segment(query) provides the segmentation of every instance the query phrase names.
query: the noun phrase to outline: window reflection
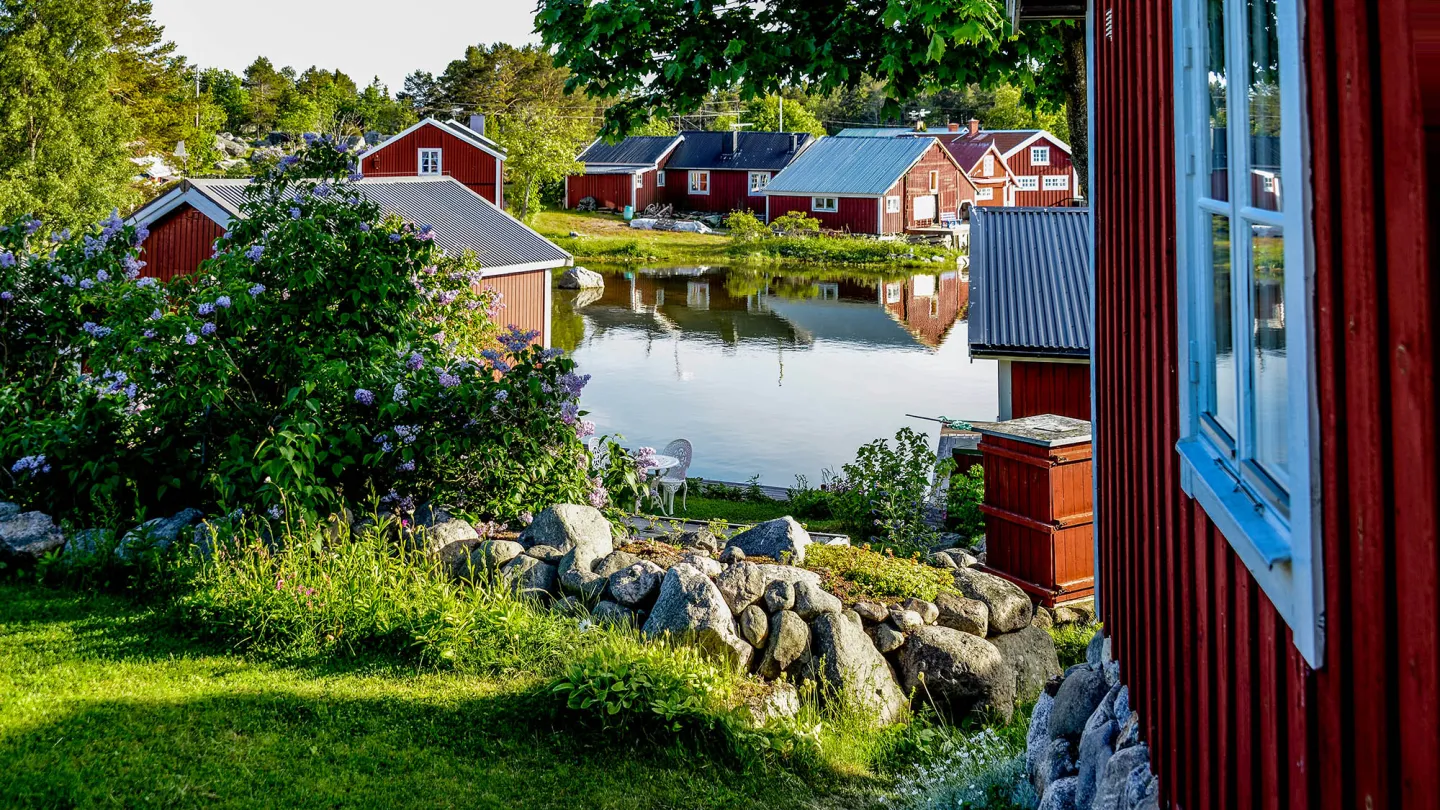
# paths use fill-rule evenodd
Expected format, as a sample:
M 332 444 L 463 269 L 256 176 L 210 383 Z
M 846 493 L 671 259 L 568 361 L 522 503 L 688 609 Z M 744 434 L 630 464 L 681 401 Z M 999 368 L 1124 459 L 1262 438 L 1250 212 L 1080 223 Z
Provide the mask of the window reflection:
M 1248 59 L 1250 71 L 1248 94 L 1249 122 L 1250 204 L 1258 208 L 1279 211 L 1282 201 L 1280 146 L 1281 124 L 1280 93 L 1280 67 L 1276 0 L 1250 0 L 1248 7 Z
M 1207 24 L 1208 96 L 1209 142 L 1206 157 L 1210 187 L 1209 194 L 1212 198 L 1223 201 L 1229 201 L 1228 179 L 1227 108 L 1227 91 L 1228 87 L 1225 48 L 1225 21 L 1223 0 L 1208 0 L 1206 8 Z
M 1233 281 L 1231 262 L 1231 228 L 1229 218 L 1219 215 L 1210 215 L 1211 243 L 1210 249 L 1211 299 L 1209 333 L 1213 351 L 1214 363 L 1208 384 L 1208 412 L 1232 438 L 1237 434 L 1237 410 L 1232 299 Z
M 1256 225 L 1251 227 L 1250 251 L 1253 270 L 1253 323 L 1254 347 L 1251 365 L 1251 383 L 1254 394 L 1255 443 L 1254 458 L 1261 467 L 1282 483 L 1288 478 L 1287 453 L 1288 405 L 1287 344 L 1284 287 L 1284 236 L 1279 227 Z

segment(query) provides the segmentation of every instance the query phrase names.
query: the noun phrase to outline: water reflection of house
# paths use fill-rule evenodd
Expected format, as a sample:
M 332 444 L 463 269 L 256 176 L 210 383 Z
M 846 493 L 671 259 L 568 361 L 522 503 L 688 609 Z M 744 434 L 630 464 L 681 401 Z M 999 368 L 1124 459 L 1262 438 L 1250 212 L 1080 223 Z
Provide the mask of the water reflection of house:
M 900 281 L 879 284 L 877 297 L 881 305 L 895 318 L 921 343 L 932 348 L 940 345 L 969 302 L 969 283 L 961 279 L 958 271 L 948 271 L 937 276 L 919 275 Z

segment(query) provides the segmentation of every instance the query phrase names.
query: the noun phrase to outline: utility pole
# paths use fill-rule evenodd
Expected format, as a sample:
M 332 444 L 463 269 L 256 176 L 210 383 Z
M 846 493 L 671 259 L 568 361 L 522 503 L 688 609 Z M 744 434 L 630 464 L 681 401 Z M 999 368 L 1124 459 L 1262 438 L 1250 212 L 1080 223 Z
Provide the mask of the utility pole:
M 779 98 L 779 112 L 778 131 L 783 133 L 785 130 L 783 123 L 783 94 Z
M 198 130 L 200 126 L 200 114 L 201 110 L 200 99 L 200 70 L 197 64 L 195 71 L 195 97 L 196 101 L 195 124 L 195 128 Z

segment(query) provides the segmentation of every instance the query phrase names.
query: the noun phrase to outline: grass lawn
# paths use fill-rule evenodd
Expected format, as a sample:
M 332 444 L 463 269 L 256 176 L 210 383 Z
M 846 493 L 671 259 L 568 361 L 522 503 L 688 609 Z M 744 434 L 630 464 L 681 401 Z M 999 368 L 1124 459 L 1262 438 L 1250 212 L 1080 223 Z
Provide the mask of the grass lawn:
M 753 501 L 737 501 L 696 496 L 692 494 L 688 499 L 688 508 L 683 508 L 678 494 L 675 501 L 675 519 L 706 521 L 719 519 L 734 523 L 757 523 L 792 514 L 790 505 L 784 501 L 757 502 Z M 809 530 L 827 532 L 845 533 L 845 529 L 838 520 L 816 520 L 797 518 Z
M 654 260 L 701 263 L 722 261 L 728 258 L 729 238 L 721 235 L 631 229 L 619 215 L 600 213 L 582 213 L 570 211 L 547 211 L 536 215 L 532 223 L 536 230 L 582 260 L 620 262 Z M 571 231 L 581 234 L 578 238 L 568 236 Z
M 582 735 L 553 724 L 538 681 L 443 673 L 418 674 L 377 664 L 290 666 L 199 647 L 153 611 L 119 599 L 8 583 L 0 584 L 0 781 L 0 807 L 387 807 L 566 808 L 834 808 L 870 806 L 863 780 L 836 776 L 830 794 L 785 772 L 742 772 L 693 752 L 648 749 L 641 743 Z

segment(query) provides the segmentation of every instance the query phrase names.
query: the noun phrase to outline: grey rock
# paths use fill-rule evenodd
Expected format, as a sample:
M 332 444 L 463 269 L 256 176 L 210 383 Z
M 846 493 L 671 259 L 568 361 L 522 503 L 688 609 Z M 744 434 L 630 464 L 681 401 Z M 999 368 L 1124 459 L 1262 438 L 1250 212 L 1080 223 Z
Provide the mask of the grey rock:
M 818 586 L 820 585 L 820 576 L 815 572 L 789 565 L 780 565 L 768 563 L 755 563 L 758 566 L 767 583 L 774 581 L 786 581 L 793 585 L 803 581 Z
M 895 608 L 889 611 L 889 623 L 903 633 L 913 632 L 924 626 L 924 622 L 920 614 L 914 611 Z
M 1050 732 L 1053 737 L 1075 738 L 1079 736 L 1089 718 L 1105 697 L 1109 689 L 1101 673 L 1088 669 L 1080 669 L 1067 676 L 1055 697 L 1055 701 L 1050 720 Z
M 1158 797 L 1158 782 L 1151 773 L 1148 765 L 1135 767 L 1127 778 L 1125 794 L 1126 805 L 1131 810 L 1158 810 L 1159 806 Z
M 608 584 L 608 579 L 576 566 L 564 567 L 562 563 L 562 569 L 559 574 L 559 581 L 561 592 L 578 598 L 587 603 L 593 604 L 604 595 Z
M 8 520 L 20 514 L 21 510 L 20 506 L 13 502 L 0 501 L 0 521 Z
M 1038 770 L 1051 740 L 1048 730 L 1048 720 L 1054 699 L 1048 694 L 1042 693 L 1032 712 L 1027 734 L 1025 755 L 1026 773 L 1032 784 L 1036 784 L 1038 777 Z
M 1076 792 L 1077 805 L 1088 808 L 1093 805 L 1098 777 L 1105 764 L 1114 753 L 1113 745 L 1118 731 L 1118 726 L 1113 719 L 1106 718 L 1097 724 L 1090 724 L 1082 735 L 1079 746 L 1079 779 Z
M 1120 725 L 1115 742 L 1115 750 L 1128 749 L 1140 743 L 1138 716 L 1132 711 Z
M 574 617 L 587 617 L 591 615 L 590 610 L 582 600 L 572 595 L 565 595 L 554 600 L 550 607 L 551 611 L 563 615 Z
M 92 528 L 78 531 L 69 536 L 65 542 L 63 554 L 67 559 L 76 558 L 92 557 L 112 553 L 116 545 L 116 535 L 113 530 L 100 528 Z
M 587 505 L 567 504 L 558 504 L 544 509 L 521 534 L 520 541 L 528 547 L 539 545 L 550 545 L 565 553 L 578 549 L 578 558 L 585 560 L 588 565 L 613 552 L 613 536 L 611 526 L 599 510 Z
M 479 545 L 480 539 L 479 535 L 469 523 L 459 519 L 452 519 L 432 526 L 419 528 L 413 537 L 412 543 L 430 557 L 437 560 L 451 568 L 452 572 L 459 574 L 465 572 L 473 550 Z
M 1068 741 L 1061 739 L 1050 739 L 1041 749 L 1035 775 L 1032 781 L 1035 791 L 1043 796 L 1054 783 L 1077 774 L 1077 768 Z
M 1054 609 L 1054 617 L 1056 625 L 1066 625 L 1080 623 L 1083 619 L 1080 613 L 1065 605 L 1057 605 Z
M 1102 665 L 1104 636 L 1102 631 L 1097 630 L 1091 639 L 1087 647 L 1086 654 L 1086 660 L 1088 664 L 1094 667 L 1098 667 Z
M 1108 664 L 1113 661 L 1112 646 L 1112 641 L 1107 635 L 1102 645 L 1102 664 Z
M 530 547 L 525 550 L 525 554 L 541 561 L 554 565 L 558 565 L 564 558 L 567 552 L 563 551 L 557 547 L 544 544 L 539 544 Z
M 730 539 L 726 547 L 737 547 L 748 556 L 762 556 L 786 563 L 800 564 L 804 561 L 805 548 L 812 542 L 808 532 L 789 515 L 762 523 Z
M 480 542 L 476 547 L 471 556 L 477 570 L 493 571 L 524 553 L 525 549 L 520 543 L 514 541 L 490 539 Z
M 982 601 L 952 594 L 940 594 L 936 600 L 938 613 L 937 624 L 984 638 L 988 634 L 989 624 L 989 607 Z
M 598 623 L 609 626 L 632 626 L 635 622 L 635 615 L 634 611 L 615 602 L 607 600 L 601 600 L 592 611 L 592 617 Z
M 877 602 L 866 600 L 856 602 L 852 608 L 859 614 L 864 621 L 871 623 L 878 623 L 886 621 L 889 616 L 889 609 Z
M 768 641 L 769 631 L 769 618 L 759 605 L 752 604 L 739 613 L 737 619 L 740 635 L 754 647 L 763 649 Z
M 1044 793 L 1038 806 L 1037 810 L 1078 810 L 1082 805 L 1077 804 L 1077 797 L 1078 777 L 1065 777 L 1052 782 Z
M 1130 705 L 1128 685 L 1119 685 L 1116 689 L 1116 693 L 1113 701 L 1112 710 L 1112 715 L 1118 722 L 1123 723 L 1128 720 L 1132 713 Z
M 955 564 L 959 568 L 968 568 L 978 564 L 979 560 L 976 556 L 967 551 L 959 549 L 953 549 L 945 552 Z
M 593 572 L 602 577 L 608 578 L 615 573 L 642 562 L 642 558 L 628 552 L 616 550 L 601 558 L 592 568 Z
M 129 559 L 146 549 L 154 549 L 160 551 L 167 549 L 176 541 L 183 530 L 199 522 L 204 515 L 197 509 L 186 509 L 168 518 L 156 518 L 145 522 L 125 534 L 121 539 L 115 550 L 115 556 L 120 559 Z
M 1046 629 L 1052 628 L 1054 624 L 1053 616 L 1048 609 L 1042 606 L 1035 606 L 1031 626 Z
M 949 568 L 953 569 L 959 567 L 952 557 L 948 554 L 943 552 L 936 552 L 929 554 L 926 558 L 926 562 L 935 567 Z
M 673 543 L 684 548 L 691 548 L 711 553 L 717 553 L 722 546 L 715 534 L 707 528 L 701 528 L 691 531 L 687 531 L 675 536 Z
M 993 636 L 989 640 L 999 651 L 1002 657 L 1015 673 L 1015 691 L 1017 701 L 1023 703 L 1038 699 L 1049 679 L 1060 674 L 1061 670 L 1053 640 L 1048 631 L 1032 625 L 1016 632 Z
M 984 602 L 989 609 L 988 624 L 990 633 L 1003 633 L 1019 630 L 1029 625 L 1033 615 L 1032 603 L 1023 590 L 1005 579 L 973 569 L 965 568 L 956 570 L 955 583 L 965 596 Z
M 1016 702 L 1014 673 L 994 645 L 979 637 L 943 626 L 923 626 L 910 635 L 900 653 L 902 682 L 907 692 L 919 689 L 923 678 L 925 690 L 938 707 L 948 711 L 951 717 L 961 718 L 971 711 L 990 711 L 1006 723 L 1012 717 Z
M 795 584 L 782 580 L 773 580 L 766 584 L 762 598 L 766 611 L 772 613 L 793 608 L 795 601 Z
M 903 717 L 907 706 L 906 695 L 897 683 L 889 664 L 862 629 L 835 612 L 821 614 L 811 622 L 811 659 L 809 667 L 812 676 L 823 684 L 822 695 L 828 700 L 836 700 L 875 719 L 879 725 L 887 725 Z
M 733 616 L 715 583 L 693 566 L 681 563 L 670 569 L 664 577 L 656 603 L 643 627 L 644 634 L 653 637 L 665 634 L 696 645 L 713 655 L 729 661 L 738 669 L 747 667 L 754 649 L 735 632 Z
M 903 601 L 900 606 L 905 610 L 919 613 L 924 624 L 935 624 L 939 614 L 938 606 L 931 602 L 912 597 Z
M 739 547 L 731 546 L 727 546 L 719 555 L 719 561 L 728 564 L 738 563 L 744 560 L 746 555 Z
M 758 601 L 764 594 L 766 582 L 759 568 L 755 564 L 742 561 L 727 567 L 715 578 L 715 582 L 731 611 L 736 614 Z
M 1149 764 L 1148 747 L 1143 744 L 1121 750 L 1117 749 L 1100 770 L 1096 783 L 1092 807 L 1122 810 L 1128 810 L 1124 804 L 1127 782 L 1132 772 L 1138 769 L 1148 772 Z
M 808 661 L 810 646 L 810 632 L 806 623 L 795 612 L 786 610 L 770 616 L 768 638 L 757 673 L 764 679 L 777 679 L 782 673 L 793 672 Z
M 798 715 L 801 707 L 799 693 L 794 685 L 786 681 L 776 681 L 768 686 L 764 691 L 752 694 L 744 699 L 744 706 L 749 712 L 754 723 L 759 726 L 763 726 L 772 721 L 790 719 Z
M 865 624 L 857 612 L 852 609 L 846 609 L 841 612 L 842 617 L 860 627 L 864 630 Z
M 558 575 L 556 567 L 527 555 L 521 555 L 502 565 L 500 571 L 503 578 L 522 596 L 545 598 L 557 592 L 557 579 Z
M 447 510 L 430 502 L 426 502 L 415 509 L 413 516 L 416 526 L 429 528 L 453 520 L 453 515 Z
M 708 577 L 718 577 L 725 569 L 724 565 L 702 553 L 691 552 L 682 556 L 681 562 L 695 568 Z
M 602 275 L 583 267 L 573 266 L 562 273 L 555 285 L 560 289 L 572 290 L 598 288 L 604 288 L 604 279 Z
M 1102 664 L 1102 669 L 1107 683 L 1112 686 L 1119 684 L 1120 680 L 1119 661 L 1111 660 Z
M 803 619 L 809 621 L 822 614 L 833 613 L 839 613 L 844 607 L 839 598 L 825 591 L 820 586 L 805 581 L 795 583 L 795 594 L 794 611 Z
M 656 564 L 646 559 L 626 569 L 611 574 L 608 581 L 609 592 L 614 600 L 626 607 L 639 608 L 648 606 L 656 597 L 666 571 Z
M 868 631 L 871 638 L 877 649 L 882 653 L 890 653 L 900 648 L 905 642 L 904 634 L 887 623 L 874 625 Z

